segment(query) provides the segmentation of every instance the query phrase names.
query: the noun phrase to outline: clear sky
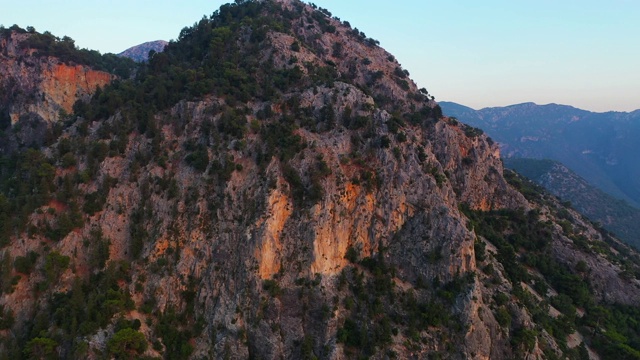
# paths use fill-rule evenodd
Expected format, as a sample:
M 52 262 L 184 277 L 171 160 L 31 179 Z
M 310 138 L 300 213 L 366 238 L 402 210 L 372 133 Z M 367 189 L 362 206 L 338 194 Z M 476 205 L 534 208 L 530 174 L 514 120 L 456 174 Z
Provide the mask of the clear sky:
M 420 87 L 425 87 L 439 100 L 453 101 L 475 108 L 506 105 L 531 101 L 538 103 L 560 103 L 595 111 L 627 111 L 640 109 L 640 0 L 400 0 L 314 0 L 317 5 L 328 9 L 334 14 L 378 41 L 400 61 Z M 227 1 L 213 0 L 120 0 L 98 1 L 76 0 L 27 0 L 21 1 L 5 1 L 0 12 L 0 23 L 6 27 L 17 24 L 24 28 L 30 24 L 41 32 L 48 30 L 58 36 L 70 36 L 81 47 L 116 53 L 145 41 L 175 39 L 184 26 L 190 26 L 204 15 L 209 15 Z

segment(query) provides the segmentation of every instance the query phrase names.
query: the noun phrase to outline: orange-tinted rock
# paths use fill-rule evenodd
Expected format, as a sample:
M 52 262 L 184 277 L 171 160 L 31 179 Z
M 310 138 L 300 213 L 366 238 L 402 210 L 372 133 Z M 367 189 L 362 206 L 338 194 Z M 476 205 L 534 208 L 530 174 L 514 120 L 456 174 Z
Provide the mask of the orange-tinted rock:
M 77 65 L 69 65 L 58 63 L 49 68 L 45 69 L 42 76 L 43 80 L 39 87 L 45 95 L 47 101 L 51 101 L 58 105 L 66 112 L 70 113 L 74 104 L 77 99 L 85 97 L 93 93 L 97 87 L 103 87 L 113 80 L 113 75 L 105 72 L 93 70 L 87 66 Z
M 36 114 L 47 122 L 51 123 L 59 120 L 61 111 L 68 113 L 72 112 L 73 104 L 79 99 L 87 100 L 99 87 L 104 87 L 116 77 L 106 72 L 94 70 L 90 66 L 65 63 L 52 56 L 41 56 L 33 49 L 28 48 L 24 49 L 21 45 L 30 35 L 13 32 L 9 37 L 0 39 L 0 107 L 7 109 L 13 125 L 23 116 L 29 114 Z

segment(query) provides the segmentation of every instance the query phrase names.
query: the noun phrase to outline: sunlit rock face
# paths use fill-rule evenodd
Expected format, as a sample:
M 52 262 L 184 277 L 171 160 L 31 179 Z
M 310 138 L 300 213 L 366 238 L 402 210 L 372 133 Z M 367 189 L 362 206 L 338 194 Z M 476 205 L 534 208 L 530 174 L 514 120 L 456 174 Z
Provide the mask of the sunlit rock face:
M 38 55 L 37 51 L 23 45 L 30 35 L 13 32 L 9 37 L 0 39 L 0 88 L 2 92 L 0 100 L 10 116 L 12 125 L 16 124 L 23 115 L 34 114 L 49 123 L 59 121 L 61 110 L 66 114 L 71 114 L 73 105 L 78 99 L 87 100 L 93 94 L 98 87 L 104 87 L 113 80 L 114 76 L 108 73 L 94 70 L 84 65 L 67 64 L 54 57 Z

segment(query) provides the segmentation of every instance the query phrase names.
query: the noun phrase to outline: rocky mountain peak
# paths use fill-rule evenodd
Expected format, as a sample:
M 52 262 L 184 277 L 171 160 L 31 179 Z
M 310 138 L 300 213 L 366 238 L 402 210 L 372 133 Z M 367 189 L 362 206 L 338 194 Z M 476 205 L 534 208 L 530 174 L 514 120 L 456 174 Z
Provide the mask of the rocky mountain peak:
M 163 40 L 152 41 L 143 43 L 129 48 L 118 54 L 118 56 L 129 58 L 137 62 L 142 62 L 147 61 L 150 51 L 154 51 L 155 53 L 163 51 L 168 42 Z

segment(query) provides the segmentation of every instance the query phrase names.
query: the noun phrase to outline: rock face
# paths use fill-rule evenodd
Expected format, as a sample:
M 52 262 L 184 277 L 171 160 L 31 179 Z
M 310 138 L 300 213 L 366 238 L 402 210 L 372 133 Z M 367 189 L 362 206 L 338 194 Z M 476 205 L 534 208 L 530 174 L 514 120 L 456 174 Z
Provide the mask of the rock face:
M 524 180 L 505 177 L 497 146 L 464 124 L 442 117 L 437 104 L 413 83 L 394 58 L 361 33 L 322 10 L 296 1 L 245 1 L 223 6 L 213 17 L 181 32 L 180 40 L 152 59 L 139 78 L 109 87 L 74 116 L 54 145 L 22 154 L 33 167 L 14 165 L 29 187 L 17 202 L 8 191 L 0 206 L 21 205 L 26 217 L 15 217 L 11 233 L 2 252 L 2 265 L 20 258 L 16 267 L 3 268 L 2 311 L 13 316 L 12 336 L 2 343 L 6 354 L 33 355 L 48 351 L 65 358 L 93 358 L 141 355 L 168 358 L 259 358 L 268 359 L 427 358 L 434 355 L 458 359 L 544 358 L 547 354 L 573 356 L 559 330 L 552 335 L 548 310 L 535 304 L 522 285 L 553 288 L 540 299 L 567 293 L 565 311 L 592 304 L 608 302 L 632 304 L 640 299 L 639 283 L 631 276 L 620 276 L 614 257 L 625 260 L 630 272 L 638 269 L 625 247 L 597 231 L 573 212 L 574 225 L 559 225 L 559 204 L 545 195 L 523 196 Z M 578 259 L 599 270 L 587 273 Z M 591 281 L 594 293 L 581 293 Z M 548 261 L 538 268 L 534 261 Z
M 143 43 L 129 48 L 122 52 L 117 55 L 119 56 L 126 57 L 131 59 L 137 62 L 144 62 L 148 60 L 148 56 L 150 51 L 152 50 L 156 52 L 162 52 L 167 45 L 168 45 L 168 41 L 157 40 Z
M 59 121 L 60 111 L 70 114 L 74 103 L 79 99 L 87 100 L 98 87 L 104 87 L 114 79 L 113 75 L 105 72 L 92 70 L 89 66 L 66 64 L 53 57 L 34 56 L 35 50 L 24 48 L 20 45 L 31 35 L 13 32 L 9 37 L 0 38 L 0 104 L 8 115 L 13 126 L 19 121 L 21 116 L 32 114 L 49 123 Z

